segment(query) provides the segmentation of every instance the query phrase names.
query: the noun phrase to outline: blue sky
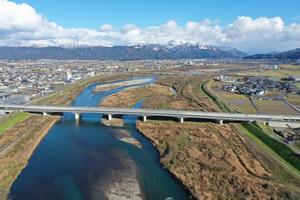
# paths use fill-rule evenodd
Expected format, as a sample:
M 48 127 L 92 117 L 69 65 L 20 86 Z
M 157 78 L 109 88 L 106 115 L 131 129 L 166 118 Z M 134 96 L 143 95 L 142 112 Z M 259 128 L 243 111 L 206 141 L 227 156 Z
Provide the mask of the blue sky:
M 25 2 L 34 7 L 37 11 L 47 17 L 48 19 L 66 27 L 80 27 L 97 29 L 102 24 L 109 23 L 116 27 L 120 27 L 126 24 L 135 24 L 141 27 L 153 25 L 159 25 L 170 20 L 175 20 L 179 23 L 184 23 L 189 20 L 194 21 L 200 21 L 207 18 L 213 20 L 219 20 L 221 25 L 225 25 L 231 22 L 238 16 L 249 16 L 255 18 L 262 16 L 267 17 L 272 17 L 279 16 L 287 23 L 296 22 L 300 23 L 300 0 L 146 0 L 71 0 L 16 0 L 17 3 Z

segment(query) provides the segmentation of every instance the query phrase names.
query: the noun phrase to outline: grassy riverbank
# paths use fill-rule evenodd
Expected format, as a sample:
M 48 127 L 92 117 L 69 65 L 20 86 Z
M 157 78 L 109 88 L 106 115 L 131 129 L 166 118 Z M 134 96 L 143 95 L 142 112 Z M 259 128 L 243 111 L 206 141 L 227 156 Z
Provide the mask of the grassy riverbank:
M 245 134 L 252 139 L 263 149 L 269 153 L 283 166 L 290 171 L 296 176 L 300 178 L 300 157 L 295 154 L 288 146 L 272 138 L 264 132 L 264 130 L 261 126 L 256 123 L 242 123 L 233 125 L 241 132 Z M 212 101 L 216 104 L 221 111 L 226 112 L 234 112 L 215 95 L 213 93 L 209 88 L 209 80 L 200 85 L 200 90 L 205 94 L 210 97 Z
M 1 134 L 7 130 L 9 128 L 24 120 L 28 117 L 28 114 L 24 112 L 16 112 L 12 113 L 7 117 L 0 122 L 0 134 Z
M 15 179 L 20 173 L 22 169 L 26 167 L 28 160 L 36 147 L 44 136 L 52 126 L 58 119 L 58 117 L 45 116 L 35 115 L 28 115 L 26 119 L 17 123 L 13 126 L 7 129 L 4 133 L 0 135 L 0 199 L 5 199 L 11 185 Z

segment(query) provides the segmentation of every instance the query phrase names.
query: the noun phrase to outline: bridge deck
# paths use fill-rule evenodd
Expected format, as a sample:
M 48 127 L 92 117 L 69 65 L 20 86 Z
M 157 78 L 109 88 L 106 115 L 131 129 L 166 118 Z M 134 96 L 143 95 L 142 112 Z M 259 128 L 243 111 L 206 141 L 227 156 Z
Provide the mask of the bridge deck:
M 239 121 L 262 121 L 266 122 L 271 121 L 291 121 L 300 122 L 300 115 L 279 115 L 257 114 L 229 113 L 213 112 L 203 112 L 180 110 L 154 109 L 128 108 L 120 108 L 98 107 L 67 107 L 45 106 L 21 105 L 0 105 L 0 110 L 21 111 L 27 112 L 50 113 L 58 113 L 69 112 L 78 114 L 85 113 L 96 113 L 110 115 L 126 115 L 147 116 L 170 117 L 183 118 L 206 119 L 218 120 Z

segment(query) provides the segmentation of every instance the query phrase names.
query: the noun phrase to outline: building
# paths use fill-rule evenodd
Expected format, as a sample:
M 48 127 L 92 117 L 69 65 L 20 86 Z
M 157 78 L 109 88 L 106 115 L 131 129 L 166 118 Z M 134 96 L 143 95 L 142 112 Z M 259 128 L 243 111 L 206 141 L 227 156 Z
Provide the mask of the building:
M 69 70 L 68 72 L 67 70 L 66 81 L 68 81 L 68 82 L 72 80 L 72 74 Z

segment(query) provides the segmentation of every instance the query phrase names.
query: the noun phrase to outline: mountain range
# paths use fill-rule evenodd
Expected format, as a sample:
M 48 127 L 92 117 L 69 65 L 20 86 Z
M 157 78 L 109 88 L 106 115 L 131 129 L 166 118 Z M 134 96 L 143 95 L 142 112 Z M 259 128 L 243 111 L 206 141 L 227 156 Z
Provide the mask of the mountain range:
M 257 54 L 249 56 L 243 57 L 246 59 L 268 59 L 285 60 L 293 60 L 300 59 L 300 48 L 296 48 L 298 49 L 288 50 L 290 51 L 285 51 L 278 53 L 261 54 Z
M 0 47 L 0 59 L 12 59 L 16 60 L 25 59 L 78 59 L 89 60 L 93 59 L 102 60 L 130 60 L 153 59 L 196 59 L 209 58 L 213 59 L 232 58 L 241 58 L 247 55 L 245 53 L 236 49 L 228 47 L 220 47 L 207 45 L 189 44 L 182 44 L 178 45 L 168 44 L 164 45 L 156 44 L 142 44 L 144 45 L 126 46 L 119 46 L 107 47 L 103 46 L 89 47 L 69 48 L 57 47 L 45 47 L 41 48 L 35 47 Z
M 225 46 L 217 46 L 207 45 L 191 44 L 187 43 L 183 44 L 175 44 L 171 42 L 167 44 L 140 44 L 132 46 L 117 46 L 109 47 L 103 46 L 70 48 L 60 47 L 0 47 L 0 59 L 24 60 L 27 59 L 68 59 L 91 60 L 131 60 L 154 59 L 229 59 L 227 58 L 236 59 L 264 59 L 291 60 L 300 59 L 300 48 L 282 52 L 274 52 L 266 54 L 257 54 L 248 56 L 247 54 L 237 49 Z

